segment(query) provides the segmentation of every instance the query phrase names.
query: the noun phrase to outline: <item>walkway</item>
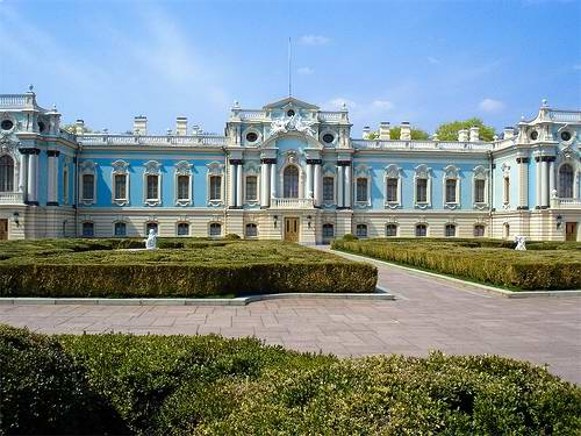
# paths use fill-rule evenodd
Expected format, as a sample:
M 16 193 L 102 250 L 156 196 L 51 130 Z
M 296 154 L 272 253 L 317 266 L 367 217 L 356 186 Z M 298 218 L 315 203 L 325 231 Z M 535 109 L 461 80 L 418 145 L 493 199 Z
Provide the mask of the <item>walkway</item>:
M 397 301 L 358 301 L 298 299 L 257 302 L 241 308 L 214 306 L 146 306 L 10 305 L 0 306 L 0 322 L 48 333 L 93 333 L 109 331 L 143 334 L 198 334 L 217 333 L 231 337 L 254 335 L 271 344 L 279 344 L 296 350 L 332 353 L 342 356 L 393 353 L 422 356 L 435 348 L 450 354 L 497 354 L 549 365 L 549 371 L 581 385 L 581 300 L 577 298 L 552 298 L 508 299 L 485 293 L 478 288 L 424 275 L 375 262 L 379 266 L 380 284 L 396 295 Z

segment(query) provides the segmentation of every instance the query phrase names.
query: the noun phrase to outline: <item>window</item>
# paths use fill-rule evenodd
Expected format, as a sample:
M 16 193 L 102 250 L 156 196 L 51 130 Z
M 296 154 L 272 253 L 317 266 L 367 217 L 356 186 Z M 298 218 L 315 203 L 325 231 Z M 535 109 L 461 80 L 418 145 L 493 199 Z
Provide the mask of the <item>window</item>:
M 178 191 L 177 192 L 177 199 L 180 200 L 189 200 L 190 198 L 190 176 L 186 175 L 179 175 L 177 178 Z
M 573 198 L 574 175 L 572 166 L 568 164 L 563 164 L 559 169 L 559 198 Z
M 245 236 L 248 237 L 256 237 L 258 232 L 257 231 L 257 225 L 254 223 L 250 223 L 246 225 L 245 230 Z
M 358 224 L 356 227 L 356 236 L 360 238 L 366 238 L 368 234 L 367 229 L 367 225 L 365 224 Z
M 456 236 L 456 225 L 454 224 L 449 224 L 445 225 L 445 236 L 448 237 L 452 237 Z
M 3 119 L 0 125 L 0 128 L 5 131 L 11 130 L 12 129 L 14 125 L 13 121 L 8 119 Z
M 334 237 L 334 228 L 333 224 L 328 223 L 324 224 L 323 223 L 322 231 L 322 235 L 324 240 L 328 240 Z
M 68 165 L 65 164 L 63 171 L 63 199 L 65 204 L 68 204 L 69 200 L 69 178 Z
M 258 192 L 257 191 L 258 189 L 257 176 L 247 176 L 246 179 L 246 186 L 245 193 L 246 201 L 253 201 L 257 200 L 258 196 Z
M 416 202 L 420 203 L 427 202 L 427 185 L 428 180 L 425 178 L 417 178 L 416 181 Z
M 209 236 L 216 237 L 221 236 L 222 231 L 220 223 L 211 223 L 209 227 Z
M 456 203 L 457 201 L 457 179 L 446 179 L 445 182 L 445 202 L 448 203 Z
M 485 195 L 486 184 L 486 180 L 482 179 L 475 179 L 474 184 L 474 195 L 475 203 L 484 203 L 486 202 Z
M 189 224 L 184 222 L 180 222 L 182 223 L 178 223 L 177 228 L 177 235 L 180 236 L 188 236 L 189 234 Z
M 116 174 L 114 177 L 115 188 L 114 195 L 115 200 L 123 200 L 127 199 L 127 191 L 126 186 L 127 178 L 126 174 Z
M 387 224 L 386 227 L 386 236 L 389 237 L 396 237 L 397 235 L 397 225 L 395 224 Z
M 334 135 L 330 133 L 327 133 L 323 135 L 322 139 L 324 143 L 329 144 L 333 143 L 333 142 L 335 139 Z
M 415 236 L 418 237 L 426 237 L 427 235 L 427 225 L 425 224 L 417 224 L 415 228 Z
M 356 187 L 356 201 L 359 202 L 367 202 L 368 200 L 368 179 L 366 178 L 357 178 Z
M 246 134 L 246 138 L 247 142 L 252 143 L 256 142 L 258 139 L 258 134 L 255 132 L 250 132 Z
M 474 237 L 483 237 L 485 234 L 485 226 L 479 224 L 474 226 L 474 230 L 473 233 Z
M 114 225 L 114 235 L 117 236 L 126 236 L 127 233 L 126 228 L 126 223 L 122 222 L 116 222 Z
M 386 198 L 387 202 L 398 202 L 398 178 L 389 177 L 387 178 L 386 187 Z
M 155 222 L 147 222 L 146 225 L 146 235 L 148 235 L 150 231 L 150 230 L 154 230 L 155 233 L 158 234 L 158 224 Z
M 94 223 L 92 222 L 83 222 L 82 225 L 82 236 L 85 237 L 93 237 L 94 235 Z
M 14 189 L 14 160 L 9 156 L 5 155 L 0 158 L 0 192 L 12 192 Z
M 92 201 L 94 198 L 94 175 L 92 174 L 84 174 L 82 177 L 82 199 Z
M 157 175 L 147 175 L 146 180 L 147 186 L 146 199 L 149 200 L 154 200 L 159 199 L 159 176 Z
M 327 177 L 323 177 L 323 201 L 326 202 L 333 202 L 334 200 L 334 177 L 326 176 Z
M 504 238 L 508 239 L 510 236 L 510 225 L 507 223 L 505 223 L 504 226 Z
M 221 200 L 222 196 L 221 193 L 222 177 L 220 176 L 210 176 L 210 200 Z
M 510 181 L 509 177 L 504 177 L 503 182 L 503 202 L 507 205 L 510 201 Z
M 298 193 L 299 179 L 299 171 L 297 167 L 293 165 L 290 165 L 285 168 L 283 178 L 283 194 L 284 198 L 298 198 L 299 192 Z

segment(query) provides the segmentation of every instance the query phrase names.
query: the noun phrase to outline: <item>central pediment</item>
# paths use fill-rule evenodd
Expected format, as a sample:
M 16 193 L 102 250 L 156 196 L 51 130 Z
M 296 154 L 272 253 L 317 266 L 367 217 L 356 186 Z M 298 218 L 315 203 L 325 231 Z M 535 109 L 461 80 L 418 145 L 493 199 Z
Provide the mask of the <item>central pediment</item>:
M 285 109 L 293 107 L 296 108 L 301 108 L 309 110 L 319 110 L 319 107 L 303 101 L 292 97 L 288 97 L 281 100 L 276 101 L 267 105 L 263 107 L 265 110 L 280 109 Z

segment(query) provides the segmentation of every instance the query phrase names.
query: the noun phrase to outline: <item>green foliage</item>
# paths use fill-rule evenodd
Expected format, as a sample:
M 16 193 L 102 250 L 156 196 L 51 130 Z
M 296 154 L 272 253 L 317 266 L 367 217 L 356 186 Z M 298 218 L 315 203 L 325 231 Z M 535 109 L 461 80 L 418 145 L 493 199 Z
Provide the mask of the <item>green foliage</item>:
M 479 239 L 394 239 L 373 239 L 362 241 L 347 241 L 343 239 L 333 240 L 332 248 L 449 275 L 487 284 L 518 290 L 526 290 L 577 289 L 581 288 L 581 243 L 532 242 L 527 244 L 528 251 L 515 251 L 513 242 Z
M 411 140 L 429 140 L 429 134 L 425 131 L 419 128 L 411 127 Z M 391 140 L 399 140 L 401 133 L 401 128 L 397 126 L 390 128 L 390 136 Z M 379 131 L 373 131 L 368 134 L 366 139 L 371 140 L 379 140 Z
M 238 234 L 232 233 L 228 234 L 225 237 L 226 240 L 240 240 L 241 238 Z
M 135 336 L 116 334 L 57 337 L 59 353 L 75 368 L 82 369 L 86 382 L 78 384 L 80 391 L 91 390 L 97 402 L 109 405 L 125 427 L 112 428 L 109 415 L 100 414 L 94 432 L 125 433 L 140 435 L 185 435 L 314 434 L 428 434 L 575 434 L 581 424 L 581 389 L 549 374 L 545 369 L 497 356 L 448 356 L 434 352 L 427 358 L 387 356 L 340 360 L 332 356 L 303 354 L 265 345 L 255 339 L 226 339 L 215 336 Z M 0 343 L 10 343 L 20 337 L 39 336 L 15 329 L 3 330 Z M 37 366 L 41 368 L 46 364 L 42 359 L 35 359 L 27 369 L 11 376 L 15 385 Z M 68 433 L 67 421 L 60 421 L 51 428 L 53 433 Z M 25 429 L 30 433 L 43 433 L 42 423 L 36 421 Z M 71 402 L 66 395 L 53 400 L 54 409 Z M 22 404 L 34 406 L 35 397 L 22 396 Z M 9 432 L 1 419 L 0 433 Z M 13 366 L 10 354 L 2 363 Z
M 377 269 L 371 265 L 347 261 L 337 256 L 289 243 L 267 241 L 205 240 L 178 238 L 162 239 L 157 250 L 115 250 L 111 248 L 122 246 L 132 246 L 136 243 L 143 248 L 143 241 L 126 239 L 82 240 L 23 241 L 22 246 L 15 242 L 3 245 L 0 256 L 0 296 L 9 297 L 37 296 L 42 297 L 127 297 L 144 298 L 177 297 L 191 298 L 208 296 L 298 292 L 312 293 L 317 292 L 343 293 L 348 292 L 374 292 L 377 279 Z
M 458 131 L 464 129 L 468 130 L 471 127 L 479 127 L 479 132 L 480 140 L 485 141 L 492 141 L 495 134 L 495 131 L 493 127 L 485 125 L 481 119 L 475 117 L 466 120 L 443 123 L 437 128 L 436 133 L 440 141 L 458 141 Z
M 346 234 L 343 236 L 343 240 L 346 241 L 355 241 L 359 239 L 358 237 L 352 234 Z

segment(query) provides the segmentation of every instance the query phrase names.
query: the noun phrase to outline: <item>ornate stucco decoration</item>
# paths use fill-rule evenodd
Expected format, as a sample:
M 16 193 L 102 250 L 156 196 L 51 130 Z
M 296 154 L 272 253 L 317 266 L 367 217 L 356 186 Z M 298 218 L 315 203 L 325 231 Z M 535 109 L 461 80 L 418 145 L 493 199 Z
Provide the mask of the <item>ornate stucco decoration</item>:
M 315 121 L 307 121 L 302 118 L 300 114 L 296 114 L 290 117 L 285 115 L 280 118 L 273 120 L 271 124 L 271 135 L 274 135 L 283 133 L 287 133 L 291 131 L 295 131 L 315 138 L 315 132 L 312 127 L 315 123 Z
M 8 153 L 14 156 L 14 152 L 18 145 L 21 145 L 11 131 L 9 132 L 0 132 L 0 148 L 3 153 Z

